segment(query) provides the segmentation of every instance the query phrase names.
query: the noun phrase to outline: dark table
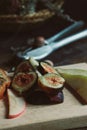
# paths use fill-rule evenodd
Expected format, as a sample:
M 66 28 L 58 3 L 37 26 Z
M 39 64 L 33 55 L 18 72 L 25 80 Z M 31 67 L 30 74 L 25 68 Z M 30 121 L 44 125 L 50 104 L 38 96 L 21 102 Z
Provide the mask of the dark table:
M 8 69 L 16 65 L 22 60 L 17 58 L 11 49 L 11 47 L 19 47 L 26 46 L 27 40 L 33 37 L 42 36 L 44 36 L 46 38 L 50 37 L 59 31 L 60 31 L 71 24 L 73 24 L 72 23 L 62 20 L 61 22 L 57 20 L 56 21 L 54 17 L 53 21 L 48 21 L 44 26 L 40 26 L 37 30 L 37 27 L 34 31 L 34 29 L 27 32 L 6 32 L 0 33 L 0 67 L 2 67 Z M 49 59 L 53 61 L 55 65 L 55 66 L 69 64 L 83 62 L 87 62 L 87 38 L 80 40 L 72 43 L 68 45 L 57 50 L 51 54 L 47 57 L 44 59 Z
M 42 23 L 37 25 L 38 26 L 29 25 L 13 27 L 13 26 L 10 27 L 6 25 L 4 26 L 3 27 L 0 22 L 0 26 L 0 62 L 0 66 L 5 68 L 9 68 L 16 65 L 19 61 L 20 63 L 20 59 L 16 58 L 15 58 L 14 54 L 11 50 L 11 47 L 14 46 L 14 47 L 25 46 L 28 39 L 34 37 L 40 36 L 44 36 L 46 38 L 50 37 L 56 33 L 60 31 L 71 24 L 71 22 L 67 20 L 62 18 L 57 18 L 59 17 L 55 16 L 54 17 L 49 19 Z M 49 56 L 44 59 L 49 59 L 53 61 L 56 66 L 59 65 L 69 64 L 81 62 L 86 62 L 87 60 L 87 56 L 86 58 L 87 52 L 87 38 L 80 40 L 64 47 L 54 52 Z M 77 0 L 76 1 L 70 0 L 65 0 L 65 2 L 63 6 L 64 13 L 70 15 L 70 17 L 76 20 L 82 20 L 86 22 L 84 23 L 87 23 L 87 19 L 86 15 L 87 9 L 87 1 L 85 0 Z M 9 31 L 10 30 L 12 31 Z

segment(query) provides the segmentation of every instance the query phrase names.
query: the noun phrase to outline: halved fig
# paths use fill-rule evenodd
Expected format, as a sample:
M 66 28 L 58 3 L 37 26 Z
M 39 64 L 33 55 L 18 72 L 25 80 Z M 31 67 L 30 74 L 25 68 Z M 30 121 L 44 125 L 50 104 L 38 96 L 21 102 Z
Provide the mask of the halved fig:
M 30 63 L 35 70 L 36 70 L 39 65 L 39 62 L 32 57 L 30 57 L 29 60 Z
M 34 84 L 36 82 L 37 76 L 35 72 L 23 73 L 25 72 L 20 72 L 16 74 L 13 79 L 12 84 L 13 89 L 20 93 L 21 93 L 25 91 L 30 89 Z
M 54 63 L 50 60 L 45 60 L 44 62 L 53 67 L 54 65 Z
M 49 94 L 53 94 L 53 95 L 57 93 L 61 90 L 63 89 L 64 83 L 65 82 L 64 78 L 63 78 L 57 74 L 53 73 L 48 73 L 43 76 L 40 76 L 38 79 L 38 84 L 43 90 L 44 91 Z
M 57 73 L 57 71 L 53 68 L 55 67 L 51 67 L 53 66 L 46 64 L 48 63 L 42 62 L 40 62 L 42 73 Z
M 21 72 L 26 72 L 24 73 L 32 71 L 32 69 L 33 69 L 28 60 L 26 60 L 22 62 L 16 67 L 16 72 L 15 70 L 16 73 Z

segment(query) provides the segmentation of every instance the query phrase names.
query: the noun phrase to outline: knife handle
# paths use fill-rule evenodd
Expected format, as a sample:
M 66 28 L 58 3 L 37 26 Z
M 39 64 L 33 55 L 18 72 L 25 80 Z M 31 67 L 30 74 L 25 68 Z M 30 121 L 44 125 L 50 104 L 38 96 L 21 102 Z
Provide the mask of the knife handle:
M 87 37 L 87 29 L 85 29 L 81 31 L 66 38 L 64 38 L 64 39 L 57 42 L 54 42 L 48 45 L 53 49 L 51 50 L 57 50 L 59 48 L 69 44 L 76 41 L 81 39 Z
M 77 21 L 79 22 L 75 22 L 72 24 L 68 26 L 70 27 L 67 27 L 53 36 L 49 38 L 46 40 L 45 39 L 46 43 L 50 44 L 49 43 L 56 41 L 54 40 L 59 40 L 65 37 L 78 30 L 79 29 L 80 29 L 86 24 L 82 21 Z

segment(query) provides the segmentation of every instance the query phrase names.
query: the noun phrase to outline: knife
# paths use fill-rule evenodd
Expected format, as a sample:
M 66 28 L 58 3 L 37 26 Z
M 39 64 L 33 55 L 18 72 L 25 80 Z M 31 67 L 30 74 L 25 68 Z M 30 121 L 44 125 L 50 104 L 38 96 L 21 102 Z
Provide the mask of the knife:
M 59 40 L 73 33 L 74 33 L 79 30 L 83 28 L 85 24 L 83 21 L 77 21 L 73 23 L 61 31 L 51 37 L 47 39 L 44 39 L 43 44 L 44 42 L 43 46 L 44 45 L 48 44 L 57 40 Z M 28 47 L 27 47 L 27 49 L 23 50 L 20 49 L 20 51 L 19 49 L 20 53 L 27 55 L 25 54 L 34 48 L 30 47 L 32 48 Z M 19 53 L 18 51 L 17 53 Z
M 64 29 L 51 37 L 44 41 L 48 44 L 51 42 L 55 41 L 56 40 L 60 40 L 60 39 L 65 37 L 73 33 L 74 32 L 78 31 L 80 29 L 85 25 L 84 21 L 77 21 L 75 22 Z
M 31 57 L 35 57 L 33 58 L 39 60 L 44 58 L 50 54 L 54 51 L 60 48 L 73 42 L 81 39 L 87 37 L 87 29 L 86 29 L 84 30 L 83 30 L 66 38 L 64 38 L 64 39 L 57 42 L 53 42 L 49 44 L 43 46 L 32 50 L 30 51 L 26 51 L 26 53 L 24 52 L 18 52 L 17 55 L 19 58 L 25 59 L 29 59 Z

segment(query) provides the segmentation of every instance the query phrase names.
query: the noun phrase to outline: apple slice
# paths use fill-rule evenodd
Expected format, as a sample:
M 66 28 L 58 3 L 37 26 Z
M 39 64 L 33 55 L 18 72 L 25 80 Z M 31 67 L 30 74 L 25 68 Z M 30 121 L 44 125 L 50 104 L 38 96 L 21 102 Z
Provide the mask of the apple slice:
M 8 118 L 15 118 L 19 116 L 25 111 L 26 105 L 25 101 L 24 100 L 22 97 L 19 97 L 14 93 L 13 92 L 11 89 L 7 89 L 8 103 Z

